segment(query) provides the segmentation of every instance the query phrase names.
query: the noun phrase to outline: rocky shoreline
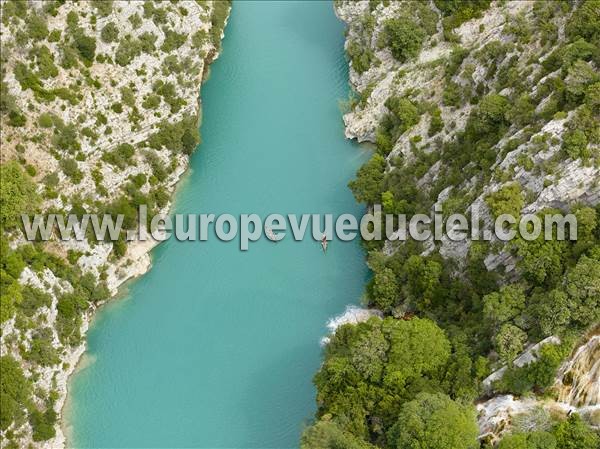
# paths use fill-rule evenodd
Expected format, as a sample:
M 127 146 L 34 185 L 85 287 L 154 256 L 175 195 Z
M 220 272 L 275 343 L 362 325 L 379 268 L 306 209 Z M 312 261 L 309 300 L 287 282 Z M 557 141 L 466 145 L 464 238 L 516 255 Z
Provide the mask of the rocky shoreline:
M 93 198 L 95 202 L 109 201 L 136 176 L 148 181 L 156 175 L 156 164 L 170 167 L 160 184 L 162 202 L 154 212 L 168 213 L 178 184 L 187 171 L 190 154 L 178 152 L 164 143 L 171 156 L 163 150 L 153 152 L 150 141 L 164 129 L 195 117 L 190 126 L 197 130 L 201 120 L 200 86 L 208 74 L 208 65 L 218 58 L 230 7 L 228 2 L 178 2 L 178 8 L 166 7 L 160 2 L 135 3 L 114 1 L 110 10 L 102 11 L 105 5 L 64 5 L 52 12 L 32 3 L 27 13 L 44 19 L 48 30 L 67 28 L 77 21 L 79 28 L 71 33 L 97 37 L 95 47 L 100 63 L 93 63 L 80 70 L 106 88 L 93 91 L 83 89 L 79 103 L 59 111 L 40 101 L 41 117 L 47 113 L 61 131 L 75 117 L 97 116 L 96 123 L 105 126 L 104 138 L 99 136 L 98 129 L 82 136 L 77 166 L 81 179 L 60 173 L 64 156 L 54 153 L 56 160 L 48 157 L 46 145 L 26 144 L 26 136 L 40 127 L 29 119 L 24 128 L 2 125 L 5 136 L 2 163 L 18 156 L 34 168 L 31 172 L 42 188 L 46 184 L 41 210 L 61 209 L 67 211 L 75 205 L 78 198 Z M 22 332 L 16 316 L 2 323 L 1 355 L 14 358 L 22 367 L 24 375 L 38 390 L 47 392 L 47 399 L 34 396 L 28 410 L 49 404 L 57 416 L 52 438 L 40 438 L 30 423 L 21 419 L 2 431 L 2 449 L 14 443 L 20 447 L 65 448 L 66 438 L 63 417 L 70 377 L 76 370 L 86 350 L 85 336 L 98 308 L 116 297 L 124 283 L 146 273 L 151 267 L 150 252 L 160 241 L 150 240 L 127 242 L 122 256 L 114 257 L 114 243 L 82 241 L 51 241 L 44 248 L 61 257 L 77 254 L 76 265 L 82 273 L 90 273 L 107 288 L 108 298 L 91 303 L 78 319 L 79 345 L 64 344 L 58 329 L 61 325 L 60 302 L 63 295 L 72 293 L 76 286 L 47 267 L 40 270 L 25 266 L 18 279 L 19 284 L 38 290 L 51 298 L 51 302 L 35 311 L 33 318 L 52 329 L 51 346 L 58 356 L 57 363 L 39 365 L 24 359 L 20 348 L 32 348 L 35 328 Z M 151 42 L 151 46 L 125 63 L 112 66 L 116 72 L 123 71 L 125 78 L 117 81 L 106 67 L 108 62 L 127 51 L 105 36 L 107 24 L 116 24 L 121 33 L 131 30 L 125 40 Z M 27 90 L 20 77 L 9 70 L 2 84 L 15 99 L 16 106 L 25 109 L 27 102 L 38 104 L 38 91 Z M 141 146 L 141 152 L 123 164 L 106 156 L 117 148 L 119 142 Z M 144 104 L 129 103 L 129 126 L 120 117 L 121 103 L 110 104 L 120 93 L 124 104 L 127 89 L 138 92 L 139 99 L 145 98 Z M 2 47 L 15 50 L 13 40 L 22 26 L 17 15 L 12 28 L 2 34 Z M 61 195 L 45 195 L 49 188 L 46 180 L 58 168 Z M 12 233 L 11 248 L 16 251 L 27 242 L 16 233 Z M 63 55 L 64 49 L 47 44 L 52 58 L 57 62 Z M 62 83 L 77 76 L 71 68 L 61 73 Z M 152 185 L 141 185 L 140 192 L 152 192 Z M 178 86 L 164 91 L 163 85 Z M 148 110 L 141 114 L 138 106 Z
M 402 166 L 418 165 L 419 171 L 414 187 L 420 192 L 434 191 L 432 201 L 435 206 L 460 204 L 458 212 L 478 210 L 488 225 L 493 219 L 489 198 L 510 182 L 523 187 L 525 195 L 522 213 L 537 214 L 546 209 L 566 210 L 574 205 L 597 206 L 600 193 L 600 166 L 581 157 L 566 157 L 565 144 L 581 109 L 548 113 L 543 122 L 528 135 L 526 127 L 510 116 L 507 122 L 506 136 L 499 139 L 491 150 L 496 160 L 492 163 L 488 178 L 478 179 L 483 171 L 472 170 L 471 177 L 458 182 L 446 178 L 443 153 L 462 134 L 484 94 L 510 97 L 518 86 L 503 87 L 495 73 L 503 64 L 515 72 L 519 69 L 529 70 L 527 79 L 534 87 L 528 91 L 533 96 L 538 95 L 543 99 L 532 106 L 531 117 L 549 107 L 549 98 L 539 94 L 549 79 L 565 77 L 558 69 L 544 75 L 549 55 L 568 45 L 568 26 L 577 12 L 552 12 L 555 35 L 551 44 L 532 37 L 542 4 L 533 1 L 485 2 L 480 13 L 447 29 L 452 17 L 439 11 L 445 4 L 440 1 L 423 2 L 343 1 L 334 2 L 336 14 L 347 26 L 345 47 L 349 60 L 351 95 L 349 110 L 343 116 L 346 138 L 376 144 L 383 169 L 382 178 L 394 183 L 394 171 L 408 177 Z M 598 382 L 584 382 L 583 392 L 576 393 L 591 398 L 585 405 L 569 400 L 547 401 L 489 392 L 489 400 L 478 405 L 480 438 L 498 441 L 500 435 L 510 430 L 512 417 L 542 404 L 563 414 L 578 411 L 593 425 L 598 426 Z M 500 272 L 500 285 L 522 279 L 514 249 L 502 242 L 493 241 L 482 258 L 488 272 Z M 459 272 L 469 265 L 471 242 L 452 242 L 445 238 L 438 242 L 427 241 L 418 257 L 441 256 Z M 413 54 L 398 55 L 386 40 L 396 20 L 403 20 L 421 31 L 424 35 Z M 537 359 L 531 354 L 548 341 L 558 345 L 559 337 L 551 336 L 536 345 L 534 340 L 515 362 L 515 366 L 527 365 Z M 492 376 L 482 382 L 490 390 L 492 381 L 498 381 L 507 370 L 492 352 Z M 402 253 L 402 243 L 387 241 L 380 251 L 386 258 Z M 590 349 L 588 372 L 577 374 L 585 380 L 598 369 L 598 351 Z M 524 39 L 511 24 L 518 20 L 527 25 L 528 36 Z M 499 49 L 498 55 L 488 72 L 485 65 L 487 53 Z M 391 311 L 391 315 L 402 317 L 409 305 L 401 305 Z M 397 116 L 392 99 L 406 107 Z M 590 153 L 598 155 L 598 145 L 590 140 Z M 399 200 L 390 186 L 391 207 Z M 411 41 L 399 26 L 398 34 L 407 41 Z M 389 135 L 389 128 L 396 122 L 402 123 Z M 573 82 L 570 71 L 565 83 Z M 366 203 L 383 202 L 379 197 Z M 573 360 L 566 360 L 562 366 L 568 366 Z M 414 106 L 414 121 L 409 115 Z

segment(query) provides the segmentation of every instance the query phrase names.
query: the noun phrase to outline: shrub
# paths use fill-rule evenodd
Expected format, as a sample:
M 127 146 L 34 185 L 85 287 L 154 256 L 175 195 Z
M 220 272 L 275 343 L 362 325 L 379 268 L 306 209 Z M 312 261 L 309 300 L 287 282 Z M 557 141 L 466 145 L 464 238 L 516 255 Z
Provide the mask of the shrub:
M 122 66 L 126 66 L 129 64 L 137 57 L 141 54 L 142 48 L 141 43 L 136 39 L 123 39 L 119 44 L 116 50 L 115 55 L 115 61 L 118 65 Z
M 118 145 L 116 149 L 110 152 L 105 153 L 101 159 L 121 169 L 125 168 L 129 164 L 131 163 L 131 159 L 135 153 L 135 148 L 131 145 L 127 143 L 123 143 Z
M 114 22 L 108 22 L 103 28 L 101 32 L 101 40 L 107 43 L 116 42 L 118 38 L 119 34 L 119 30 Z
M 430 137 L 436 134 L 443 129 L 444 125 L 441 115 L 441 110 L 437 106 L 431 113 L 430 125 L 429 127 L 428 134 Z
M 424 30 L 414 21 L 408 18 L 400 17 L 402 18 L 391 19 L 386 22 L 383 31 L 383 38 L 385 43 L 390 49 L 394 58 L 401 62 L 403 62 L 417 55 L 421 48 L 426 35 Z
M 136 13 L 128 17 L 128 19 L 134 29 L 135 29 L 139 28 L 142 24 L 142 20 L 138 13 Z
M 580 37 L 585 39 L 590 42 L 600 42 L 600 0 L 585 0 L 575 11 L 566 26 L 566 34 L 572 41 Z
M 157 95 L 153 94 L 150 94 L 142 103 L 142 107 L 146 109 L 155 109 L 159 107 L 161 102 L 161 98 Z
M 20 213 L 29 214 L 34 212 L 39 202 L 39 198 L 36 191 L 36 187 L 33 181 L 20 167 L 16 161 L 11 161 L 1 165 L 0 166 L 0 226 L 8 229 L 17 226 L 20 220 Z
M 0 429 L 4 431 L 8 428 L 11 423 L 23 415 L 23 410 L 30 399 L 31 391 L 31 382 L 25 376 L 18 362 L 10 355 L 0 356 L 0 403 L 3 405 L 0 408 Z
M 150 53 L 154 52 L 155 48 L 155 43 L 157 39 L 157 36 L 150 32 L 143 32 L 139 37 L 139 44 L 141 51 L 146 53 Z
M 113 1 L 111 0 L 91 0 L 91 4 L 96 10 L 100 16 L 105 17 L 111 14 L 113 9 Z
M 479 447 L 477 426 L 473 407 L 469 405 L 462 405 L 451 400 L 448 396 L 441 394 L 420 393 L 413 401 L 403 404 L 396 424 L 389 430 L 388 439 L 392 448 L 398 449 L 421 448 L 427 449 L 440 448 L 465 449 L 475 449 Z
M 21 127 L 25 125 L 27 121 L 27 120 L 24 114 L 17 110 L 11 110 L 8 115 L 9 119 L 8 123 L 9 123 L 10 126 L 17 127 Z
M 55 427 L 58 417 L 57 413 L 53 410 L 53 404 L 49 404 L 44 412 L 39 411 L 37 408 L 33 408 L 30 412 L 29 420 L 33 430 L 33 434 L 32 435 L 33 441 L 45 441 L 55 437 L 56 434 Z
M 61 31 L 59 30 L 54 30 L 52 31 L 51 31 L 48 37 L 48 42 L 55 43 L 60 41 L 61 35 Z
M 458 107 L 461 104 L 462 98 L 460 90 L 460 86 L 454 82 L 450 81 L 445 84 L 443 95 L 443 104 L 446 106 Z
M 30 37 L 36 41 L 42 41 L 46 39 L 49 33 L 46 21 L 43 18 L 36 14 L 31 14 L 26 21 L 27 25 L 27 29 Z
M 161 50 L 167 53 L 171 52 L 179 48 L 185 43 L 187 39 L 187 35 L 181 32 L 181 34 L 169 29 L 164 30 L 165 34 L 165 38 L 161 46 Z
M 78 184 L 83 178 L 83 173 L 79 168 L 77 163 L 74 159 L 70 158 L 65 158 L 60 161 L 60 165 L 62 169 L 66 176 L 67 176 L 71 179 L 73 183 Z
M 198 144 L 200 140 L 197 128 L 197 120 L 193 117 L 183 119 L 179 122 L 171 124 L 165 121 L 160 124 L 157 132 L 150 136 L 148 140 L 148 144 L 151 148 L 158 149 L 166 148 L 174 152 L 181 152 L 185 154 L 191 154 Z
M 521 210 L 524 205 L 524 200 L 520 183 L 514 182 L 505 185 L 497 191 L 488 195 L 485 200 L 491 211 L 493 216 L 496 218 L 503 214 L 507 214 L 511 215 L 517 219 L 520 217 Z
M 201 29 L 197 31 L 192 35 L 192 44 L 194 47 L 199 48 L 203 46 L 208 40 L 208 34 L 205 30 Z
M 346 51 L 351 62 L 353 68 L 357 73 L 361 74 L 368 70 L 370 67 L 374 56 L 372 50 L 365 45 L 363 45 L 355 41 L 350 41 L 346 47 Z
M 350 181 L 349 186 L 358 202 L 363 202 L 373 204 L 379 200 L 383 187 L 384 173 L 386 166 L 386 161 L 384 157 L 379 154 L 374 154 L 370 160 L 359 169 L 355 180 Z
M 221 46 L 221 33 L 224 28 L 226 19 L 227 19 L 229 9 L 231 5 L 231 0 L 226 0 L 213 3 L 213 9 L 211 17 L 211 24 L 210 35 L 213 45 L 218 52 Z
M 94 61 L 96 48 L 96 38 L 88 36 L 82 33 L 78 33 L 74 35 L 75 47 L 77 50 L 84 63 L 90 64 Z
M 482 12 L 489 7 L 490 0 L 435 0 L 433 1 L 444 17 L 444 30 L 451 30 L 459 26 L 463 23 L 474 18 L 481 16 Z
M 564 132 L 562 148 L 571 159 L 588 159 L 591 155 L 591 150 L 588 146 L 588 140 L 585 133 L 579 129 L 574 129 L 576 130 Z
M 134 93 L 132 89 L 126 86 L 121 88 L 121 96 L 122 102 L 126 105 L 130 107 L 134 107 L 136 102 L 136 98 Z

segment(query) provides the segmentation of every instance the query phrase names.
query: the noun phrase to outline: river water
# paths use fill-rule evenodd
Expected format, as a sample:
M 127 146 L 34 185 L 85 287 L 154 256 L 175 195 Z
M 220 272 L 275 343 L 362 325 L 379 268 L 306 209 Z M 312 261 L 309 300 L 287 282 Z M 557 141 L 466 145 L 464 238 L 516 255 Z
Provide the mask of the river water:
M 263 239 L 241 253 L 238 241 L 223 243 L 212 236 L 208 242 L 179 242 L 172 238 L 153 251 L 153 269 L 130 286 L 125 298 L 107 305 L 98 314 L 89 333 L 86 362 L 71 381 L 68 414 L 72 446 L 104 448 L 298 448 L 299 434 L 315 412 L 315 391 L 311 380 L 321 361 L 320 337 L 325 336 L 327 319 L 344 311 L 345 305 L 358 302 L 367 275 L 358 241 L 346 243 L 333 241 L 326 256 L 312 239 L 295 243 L 289 235 L 278 245 Z M 331 2 L 246 2 L 235 2 L 223 44 L 223 51 L 202 91 L 203 107 L 202 144 L 192 158 L 190 172 L 178 189 L 175 205 L 176 213 L 259 213 L 361 213 L 346 185 L 366 156 L 358 146 L 345 140 L 338 102 L 347 97 L 347 70 L 343 52 L 343 24 L 336 19 Z

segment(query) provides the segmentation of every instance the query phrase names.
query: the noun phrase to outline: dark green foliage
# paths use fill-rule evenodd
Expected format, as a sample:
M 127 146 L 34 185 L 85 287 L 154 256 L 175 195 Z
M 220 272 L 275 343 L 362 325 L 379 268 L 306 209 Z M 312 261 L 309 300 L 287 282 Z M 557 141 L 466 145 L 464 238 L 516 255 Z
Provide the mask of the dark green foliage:
M 54 121 L 55 126 L 54 130 L 54 134 L 52 138 L 52 142 L 55 147 L 60 150 L 69 152 L 71 154 L 78 152 L 81 148 L 80 144 L 77 137 L 77 130 L 74 124 L 65 124 L 57 117 Z
M 451 30 L 461 25 L 461 24 L 474 18 L 480 17 L 483 11 L 488 8 L 490 4 L 490 0 L 434 0 L 434 3 L 441 12 L 444 17 L 444 29 Z
M 90 64 L 94 61 L 96 48 L 96 39 L 93 37 L 87 36 L 81 32 L 80 32 L 73 36 L 74 42 L 75 47 L 84 63 Z
M 485 199 L 487 204 L 490 208 L 492 215 L 496 218 L 503 214 L 507 214 L 512 216 L 516 219 L 520 218 L 521 210 L 524 206 L 524 200 L 520 183 L 514 182 L 505 185 L 497 191 L 490 194 Z
M 560 346 L 552 344 L 546 344 L 540 349 L 537 360 L 521 367 L 509 367 L 501 380 L 494 385 L 494 389 L 499 392 L 510 393 L 521 395 L 533 390 L 538 392 L 542 392 L 553 385 L 557 371 L 560 366 L 569 352 L 570 346 L 566 344 Z
M 444 124 L 439 107 L 436 107 L 431 113 L 430 125 L 429 127 L 428 134 L 430 137 L 436 134 L 444 128 Z
M 199 133 L 197 129 L 197 121 L 195 117 L 182 118 L 181 122 L 173 123 L 164 122 L 160 124 L 157 132 L 150 136 L 148 140 L 148 144 L 151 148 L 158 149 L 165 148 L 173 152 L 181 152 L 185 154 L 191 154 L 199 143 Z
M 339 425 L 341 429 L 363 438 L 371 434 L 383 440 L 382 430 L 395 423 L 402 404 L 411 400 L 420 392 L 439 389 L 437 375 L 450 358 L 450 344 L 442 331 L 432 321 L 417 319 L 402 321 L 389 318 L 383 320 L 373 318 L 356 326 L 346 325 L 337 330 L 326 350 L 325 362 L 315 377 L 318 392 L 319 416 L 331 416 Z
M 461 103 L 462 98 L 459 85 L 451 81 L 446 83 L 445 88 L 443 94 L 443 102 L 445 106 L 449 106 L 458 107 Z
M 114 59 L 117 64 L 121 66 L 126 66 L 130 64 L 135 58 L 141 55 L 143 46 L 139 39 L 132 39 L 128 37 L 120 41 L 119 45 L 116 50 Z
M 36 14 L 31 14 L 27 19 L 27 30 L 31 38 L 35 41 L 42 41 L 46 39 L 49 33 L 46 21 L 45 19 Z
M 24 286 L 22 289 L 22 299 L 18 307 L 24 315 L 31 318 L 42 307 L 50 307 L 52 302 L 51 296 L 40 289 L 29 286 Z
M 20 167 L 18 163 L 13 161 L 0 165 L 0 228 L 8 229 L 16 227 L 20 222 L 20 218 L 21 214 L 30 214 L 34 212 L 39 202 L 39 197 L 36 191 L 36 187 L 32 180 Z
M 111 14 L 113 9 L 113 1 L 111 0 L 91 0 L 92 5 L 101 17 L 105 17 Z
M 395 59 L 401 62 L 403 62 L 417 55 L 421 48 L 426 35 L 422 27 L 414 21 L 409 18 L 402 17 L 395 19 L 391 19 L 386 22 L 383 33 L 383 38 L 385 45 L 389 47 Z
M 185 100 L 176 95 L 176 88 L 174 84 L 170 82 L 164 83 L 161 79 L 160 81 L 155 82 L 153 86 L 154 91 L 163 98 L 163 99 L 170 107 L 171 113 L 177 113 L 185 104 Z
M 400 411 L 397 423 L 390 429 L 388 439 L 390 447 L 398 449 L 411 449 L 415 448 L 424 449 L 479 449 L 478 434 L 478 427 L 476 423 L 473 407 L 469 406 L 463 406 L 451 400 L 448 396 L 441 394 L 420 393 L 414 400 L 403 405 Z
M 104 153 L 102 157 L 102 160 L 111 164 L 121 169 L 123 169 L 128 165 L 132 164 L 132 158 L 135 154 L 135 150 L 133 146 L 127 143 L 123 143 L 119 145 L 112 151 Z
M 350 433 L 343 430 L 334 422 L 328 421 L 321 421 L 306 429 L 303 433 L 301 441 L 301 449 L 367 449 L 375 447 L 357 438 Z
M 165 39 L 161 46 L 161 50 L 165 52 L 169 53 L 177 49 L 183 45 L 187 40 L 187 35 L 183 33 L 178 33 L 169 29 L 164 30 L 165 34 Z
M 356 179 L 350 182 L 349 186 L 358 202 L 375 203 L 379 200 L 383 185 L 384 173 L 386 166 L 385 158 L 378 154 L 374 154 L 372 158 L 358 170 Z
M 0 430 L 6 430 L 11 423 L 23 416 L 23 410 L 30 399 L 31 389 L 31 383 L 25 376 L 18 362 L 10 355 L 0 357 Z
M 65 158 L 60 160 L 60 165 L 65 175 L 71 179 L 73 183 L 78 184 L 83 178 L 83 172 L 79 168 L 78 164 L 74 159 L 70 158 Z
M 37 408 L 33 408 L 30 412 L 29 420 L 33 430 L 32 436 L 34 441 L 44 441 L 52 438 L 56 436 L 55 424 L 58 422 L 58 416 L 53 407 L 52 403 L 47 406 L 45 411 L 41 412 Z
M 352 68 L 357 71 L 360 75 L 369 69 L 373 61 L 374 56 L 372 51 L 367 45 L 360 44 L 354 41 L 350 41 L 346 47 L 346 51 L 349 58 L 352 64 Z
M 582 38 L 597 45 L 600 45 L 600 1 L 596 0 L 584 0 L 581 5 L 577 8 L 568 22 L 566 28 L 566 34 L 571 40 L 575 40 L 578 38 Z
M 119 30 L 114 22 L 108 22 L 103 28 L 101 32 L 101 39 L 107 43 L 116 42 L 118 38 L 119 34 Z
M 38 47 L 34 47 L 30 52 L 30 58 L 35 59 L 38 67 L 38 76 L 43 79 L 52 78 L 56 77 L 58 74 L 58 69 L 54 63 L 54 56 L 46 46 L 42 46 Z
M 208 34 L 205 30 L 201 29 L 197 31 L 192 35 L 192 45 L 196 48 L 201 48 L 208 40 Z
M 600 444 L 600 436 L 584 423 L 578 414 L 573 414 L 565 420 L 555 425 L 546 431 L 519 432 L 510 434 L 504 437 L 498 446 L 498 449 L 596 449 Z
M 50 366 L 58 364 L 60 361 L 57 351 L 53 346 L 53 339 L 52 330 L 49 328 L 43 328 L 35 331 L 32 335 L 31 346 L 29 350 L 22 355 L 25 360 L 43 366 Z
M 214 47 L 215 47 L 216 51 L 220 51 L 221 45 L 221 34 L 223 31 L 228 15 L 231 5 L 231 0 L 221 0 L 223 1 L 213 2 L 213 9 L 214 7 L 211 17 L 211 22 L 210 37 Z
M 133 108 L 134 107 L 136 102 L 136 98 L 133 90 L 129 87 L 126 86 L 121 88 L 121 98 L 123 103 L 128 106 Z
M 562 147 L 568 156 L 573 159 L 586 159 L 591 156 L 591 150 L 588 146 L 588 141 L 587 137 L 583 131 L 579 129 L 574 129 L 576 130 L 566 132 L 563 136 L 563 143 Z
M 160 96 L 152 94 L 147 97 L 146 97 L 142 103 L 142 107 L 146 109 L 155 109 L 159 107 L 160 105 L 161 100 Z
M 577 414 L 572 414 L 568 419 L 559 424 L 553 429 L 553 433 L 557 441 L 557 449 L 592 449 L 600 447 L 600 436 L 582 421 L 581 417 Z
M 21 127 L 25 125 L 27 121 L 26 116 L 16 110 L 11 110 L 8 115 L 9 120 L 8 121 L 9 125 L 13 127 Z

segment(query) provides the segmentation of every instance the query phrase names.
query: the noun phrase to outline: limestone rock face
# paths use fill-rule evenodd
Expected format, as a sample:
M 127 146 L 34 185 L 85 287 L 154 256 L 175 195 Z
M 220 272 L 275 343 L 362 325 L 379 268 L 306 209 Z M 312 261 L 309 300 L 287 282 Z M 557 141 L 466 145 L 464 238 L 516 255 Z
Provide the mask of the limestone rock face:
M 574 45 L 567 29 L 574 10 L 555 10 L 547 17 L 553 32 L 547 41 L 538 35 L 542 4 L 531 1 L 493 1 L 477 15 L 452 29 L 445 28 L 446 17 L 436 6 L 441 2 L 379 1 L 335 1 L 336 14 L 347 24 L 346 47 L 350 69 L 350 82 L 353 92 L 349 109 L 344 115 L 345 137 L 375 144 L 387 161 L 385 175 L 391 185 L 403 181 L 393 176 L 395 171 L 407 178 L 414 175 L 414 189 L 428 198 L 422 203 L 433 212 L 437 205 L 454 213 L 477 215 L 486 229 L 493 229 L 495 218 L 489 198 L 513 182 L 519 185 L 523 201 L 519 214 L 539 214 L 549 209 L 567 212 L 580 205 L 596 207 L 600 201 L 600 134 L 598 110 L 583 102 L 573 106 L 557 106 L 556 97 L 548 87 L 552 83 L 563 84 L 572 92 L 578 91 L 583 71 L 588 84 L 597 82 L 598 62 L 588 59 L 574 67 L 563 68 L 549 64 L 563 49 Z M 531 411 L 541 405 L 564 414 L 575 408 L 587 416 L 598 416 L 598 354 L 596 336 L 584 345 L 563 369 L 557 380 L 558 400 L 545 402 L 535 399 L 521 399 L 506 395 L 489 398 L 478 406 L 481 433 L 496 441 L 500 433 L 509 428 L 513 416 Z M 459 277 L 467 265 L 475 246 L 486 270 L 497 272 L 502 284 L 523 280 L 515 246 L 492 237 L 476 246 L 471 240 L 454 241 L 445 236 L 424 242 L 422 256 L 438 253 L 450 263 Z M 488 161 L 483 163 L 472 158 L 458 170 L 444 153 L 452 148 L 454 157 L 461 157 L 461 149 L 455 147 L 467 133 L 475 133 L 468 125 L 479 122 L 483 99 L 522 105 L 529 110 L 524 116 L 509 114 L 498 119 L 504 122 L 500 134 L 490 144 Z M 394 57 L 385 29 L 393 20 L 416 22 L 425 31 L 421 47 L 410 57 Z M 405 118 L 395 112 L 392 100 L 409 100 L 418 111 L 418 119 L 405 127 L 396 127 Z M 541 345 L 561 343 L 556 336 L 530 343 L 530 348 L 514 361 L 517 367 L 532 363 Z M 580 154 L 570 146 L 575 131 L 585 120 L 590 139 L 583 143 Z M 384 255 L 393 256 L 403 244 L 395 233 L 383 246 Z M 496 372 L 483 382 L 487 395 L 494 395 L 490 385 L 507 370 L 495 364 Z M 480 149 L 475 145 L 462 149 L 470 155 Z M 383 193 L 395 194 L 395 186 Z
M 146 1 L 107 1 L 76 2 L 2 2 L 2 114 L 0 163 L 17 160 L 33 178 L 41 198 L 40 212 L 82 210 L 91 213 L 108 211 L 117 204 L 130 206 L 139 201 L 152 204 L 153 213 L 167 213 L 175 186 L 186 170 L 190 154 L 198 142 L 198 130 L 201 118 L 200 87 L 208 72 L 209 64 L 217 58 L 230 7 L 228 2 L 183 0 L 178 2 Z M 60 421 L 67 392 L 67 380 L 85 349 L 85 334 L 95 309 L 116 293 L 119 286 L 128 279 L 143 274 L 152 264 L 148 253 L 158 242 L 154 240 L 127 242 L 117 256 L 115 243 L 87 239 L 63 241 L 55 237 L 37 247 L 47 260 L 56 258 L 57 263 L 39 266 L 28 263 L 18 279 L 19 284 L 47 302 L 31 314 L 18 307 L 15 315 L 1 324 L 0 354 L 17 360 L 30 385 L 32 405 L 42 413 L 49 409 L 58 415 L 58 421 L 40 436 L 32 426 L 28 410 L 18 410 L 19 419 L 0 432 L 0 447 L 60 448 L 66 444 Z M 84 282 L 106 292 L 99 301 L 92 301 L 75 316 L 73 333 L 80 337 L 67 341 L 61 329 L 64 325 L 59 304 L 65 297 L 79 290 Z M 40 332 L 44 333 L 45 351 L 56 355 L 56 359 L 38 361 L 29 351 L 40 342 Z M 6 233 L 11 250 L 18 250 L 29 245 L 19 231 Z

